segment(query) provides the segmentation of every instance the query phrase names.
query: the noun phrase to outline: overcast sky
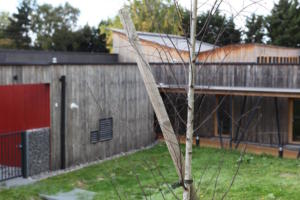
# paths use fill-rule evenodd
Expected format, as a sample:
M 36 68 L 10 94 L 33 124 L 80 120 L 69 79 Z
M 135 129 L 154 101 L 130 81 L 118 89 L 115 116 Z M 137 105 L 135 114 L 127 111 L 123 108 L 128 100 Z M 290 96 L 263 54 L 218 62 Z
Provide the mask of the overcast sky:
M 79 25 L 82 26 L 88 23 L 88 24 L 93 26 L 97 26 L 101 20 L 111 17 L 115 16 L 120 8 L 128 1 L 126 0 L 37 0 L 37 4 L 49 3 L 55 6 L 69 2 L 71 5 L 80 9 Z M 274 2 L 277 2 L 279 0 L 224 0 L 220 8 L 222 11 L 228 15 L 235 15 L 242 10 L 238 17 L 236 17 L 235 21 L 239 27 L 242 27 L 244 23 L 245 17 L 250 15 L 253 12 L 257 14 L 264 15 L 269 14 L 273 6 Z M 15 12 L 17 7 L 20 0 L 0 0 L 0 11 L 7 11 L 11 13 Z M 207 11 L 214 1 L 215 0 L 198 0 L 199 11 Z M 179 2 L 184 8 L 189 8 L 191 0 L 179 0 Z M 254 4 L 253 2 L 259 2 Z

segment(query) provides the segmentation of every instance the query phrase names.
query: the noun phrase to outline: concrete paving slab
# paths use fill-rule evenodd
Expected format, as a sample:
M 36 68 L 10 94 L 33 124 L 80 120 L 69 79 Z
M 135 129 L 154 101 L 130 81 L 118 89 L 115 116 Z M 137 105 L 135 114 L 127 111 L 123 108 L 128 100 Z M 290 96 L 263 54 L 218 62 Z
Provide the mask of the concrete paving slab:
M 40 197 L 46 200 L 92 200 L 96 194 L 95 192 L 88 191 L 76 188 L 76 189 L 73 190 L 69 192 L 63 193 L 59 193 L 55 195 L 48 195 L 40 194 Z
M 17 178 L 10 179 L 0 183 L 0 189 L 1 187 L 4 188 L 11 188 L 21 186 L 32 184 L 36 182 L 37 181 L 31 178 L 25 178 L 19 177 Z

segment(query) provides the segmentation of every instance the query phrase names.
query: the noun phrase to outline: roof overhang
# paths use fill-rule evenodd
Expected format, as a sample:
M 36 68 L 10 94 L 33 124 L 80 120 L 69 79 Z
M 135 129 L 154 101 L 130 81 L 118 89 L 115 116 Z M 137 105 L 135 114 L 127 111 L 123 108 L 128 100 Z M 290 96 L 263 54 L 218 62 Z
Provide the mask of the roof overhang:
M 292 98 L 300 98 L 300 89 L 284 88 L 278 88 L 256 87 L 239 87 L 219 86 L 195 86 L 195 93 L 198 94 L 220 95 L 244 96 L 254 96 L 271 97 Z M 185 86 L 171 85 L 159 84 L 158 86 L 159 90 L 163 92 L 178 93 L 187 93 L 187 87 Z

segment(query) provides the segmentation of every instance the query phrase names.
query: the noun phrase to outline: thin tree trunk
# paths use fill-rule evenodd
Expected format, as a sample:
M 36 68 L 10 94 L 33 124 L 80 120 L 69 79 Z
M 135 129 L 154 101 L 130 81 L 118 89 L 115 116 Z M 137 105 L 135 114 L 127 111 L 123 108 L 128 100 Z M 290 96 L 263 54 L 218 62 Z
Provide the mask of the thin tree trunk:
M 185 175 L 184 179 L 185 189 L 183 193 L 183 200 L 187 200 L 194 199 L 190 197 L 195 194 L 192 190 L 192 185 L 193 181 L 192 174 L 192 146 L 193 142 L 194 122 L 194 96 L 195 74 L 195 69 L 196 55 L 195 51 L 196 39 L 196 33 L 197 11 L 197 0 L 193 0 L 192 8 L 191 27 L 190 40 L 191 44 L 190 51 L 189 77 L 188 102 L 188 108 L 187 125 L 186 142 L 185 165 Z

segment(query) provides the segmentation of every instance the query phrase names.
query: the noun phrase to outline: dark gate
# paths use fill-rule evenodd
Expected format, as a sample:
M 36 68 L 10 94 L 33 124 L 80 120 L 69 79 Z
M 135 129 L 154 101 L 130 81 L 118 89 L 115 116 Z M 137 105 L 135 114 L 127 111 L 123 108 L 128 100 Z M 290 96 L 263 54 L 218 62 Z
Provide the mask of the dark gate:
M 18 132 L 14 133 L 0 134 L 0 181 L 2 181 L 17 177 L 24 175 L 22 172 L 24 171 L 23 166 L 24 161 L 25 163 L 24 157 L 25 151 L 21 151 L 25 148 L 24 147 L 23 143 L 25 134 L 22 132 Z

